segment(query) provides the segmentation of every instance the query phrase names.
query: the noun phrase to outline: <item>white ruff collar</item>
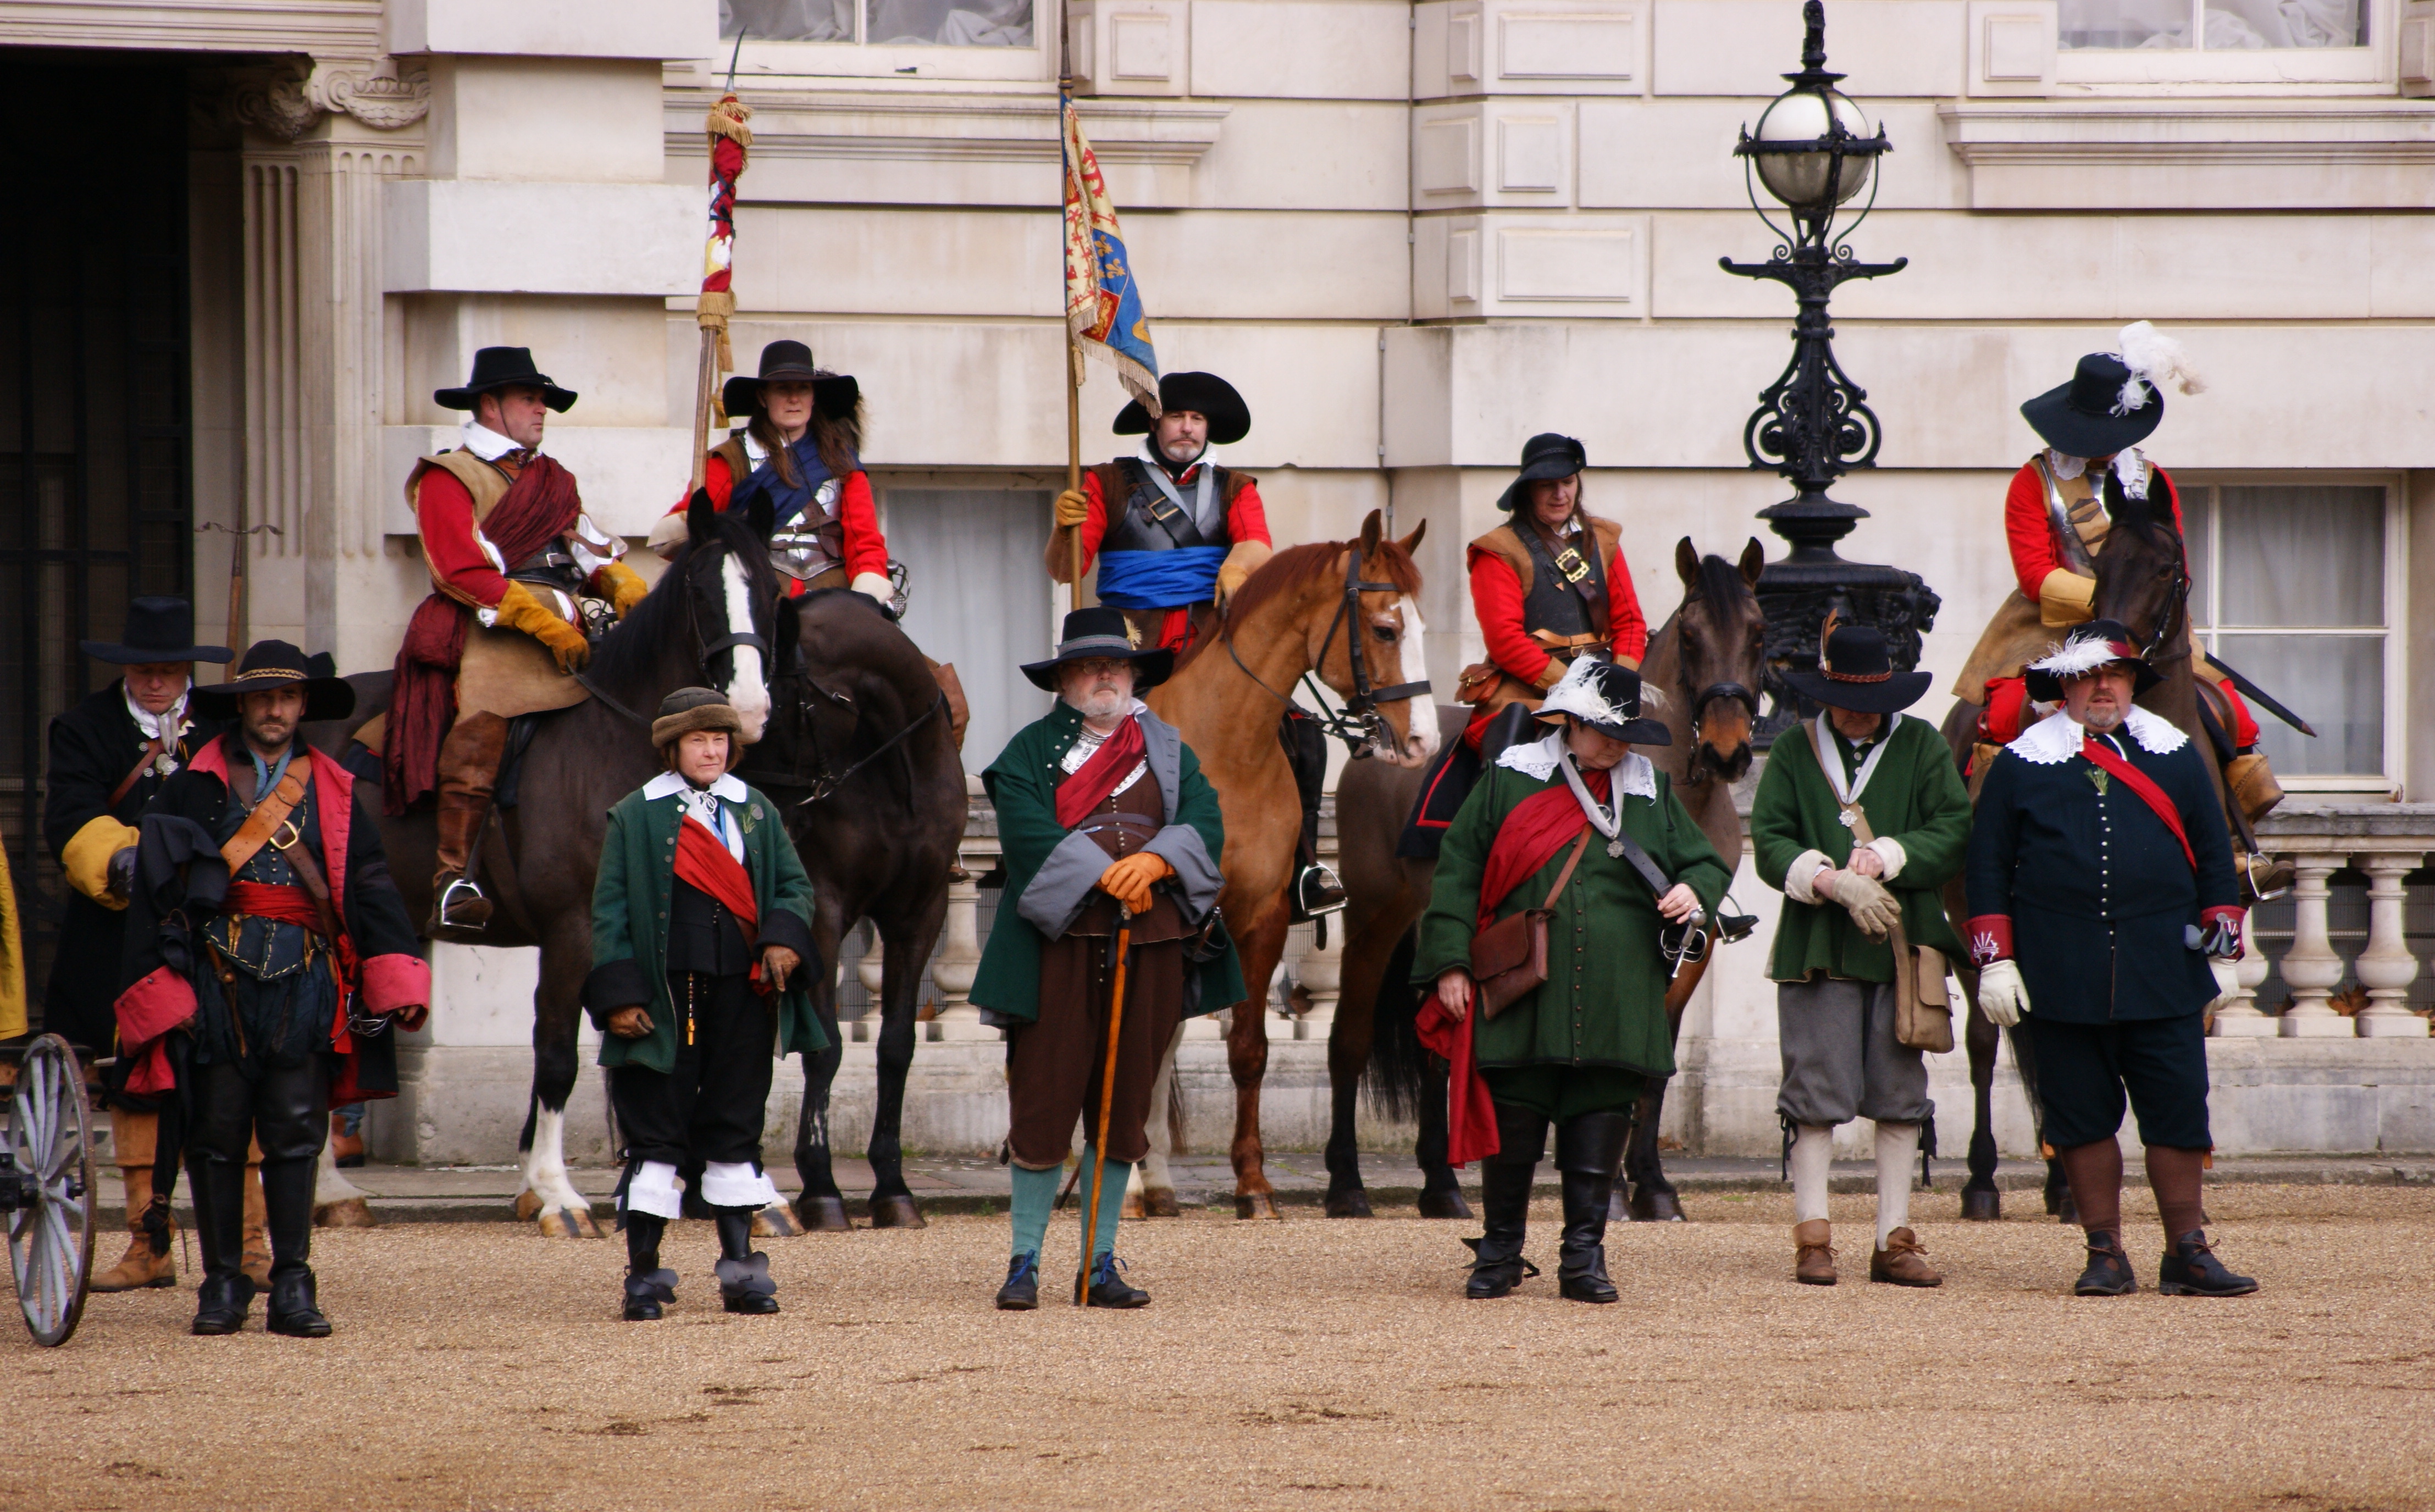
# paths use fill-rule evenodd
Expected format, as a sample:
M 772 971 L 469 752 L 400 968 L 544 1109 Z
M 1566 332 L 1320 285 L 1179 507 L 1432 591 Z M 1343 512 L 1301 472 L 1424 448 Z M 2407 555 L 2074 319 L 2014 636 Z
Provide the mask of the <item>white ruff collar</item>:
M 672 770 L 654 776 L 644 786 L 646 800 L 655 800 L 677 795 L 690 785 L 685 778 Z M 730 773 L 719 776 L 707 789 L 710 793 L 730 802 L 740 803 L 747 801 L 748 790 L 740 780 Z
M 518 443 L 487 428 L 469 418 L 460 424 L 461 447 L 486 461 L 494 461 L 523 450 Z M 536 446 L 530 451 L 538 455 L 543 448 Z
M 1509 746 L 1499 756 L 1495 765 L 1525 773 L 1537 781 L 1546 782 L 1557 774 L 1564 734 L 1560 729 L 1537 742 Z M 1634 751 L 1611 770 L 1611 793 L 1639 797 L 1654 801 L 1656 798 L 1652 765 L 1646 757 Z
M 2007 748 L 2031 765 L 2053 765 L 2064 764 L 2080 753 L 2086 732 L 2064 713 L 2058 711 L 2008 745 Z M 2167 754 L 2188 743 L 2188 736 L 2178 728 L 2149 711 L 2133 706 L 2122 729 L 2143 748 L 2152 754 Z

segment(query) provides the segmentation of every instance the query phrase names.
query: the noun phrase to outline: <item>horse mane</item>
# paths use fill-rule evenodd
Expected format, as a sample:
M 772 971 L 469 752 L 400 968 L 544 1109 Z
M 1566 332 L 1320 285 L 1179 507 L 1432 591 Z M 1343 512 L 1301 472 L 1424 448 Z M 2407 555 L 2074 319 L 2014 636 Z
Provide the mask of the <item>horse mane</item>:
M 1336 575 L 1338 555 L 1348 549 L 1358 550 L 1358 541 L 1314 541 L 1278 551 L 1237 590 L 1230 603 L 1219 636 L 1227 637 L 1272 599 L 1299 591 L 1320 578 Z M 1378 553 L 1385 579 L 1403 594 L 1417 595 L 1423 586 L 1420 573 L 1407 551 L 1390 538 L 1381 537 Z
M 1696 595 L 1704 598 L 1718 609 L 1727 609 L 1754 598 L 1753 593 L 1738 566 L 1715 554 L 1707 554 L 1701 558 L 1698 571 Z
M 654 671 L 654 663 L 665 648 L 690 632 L 685 620 L 688 570 L 698 548 L 689 539 L 643 598 L 596 644 L 588 673 L 596 681 L 620 686 Z M 754 576 L 756 560 L 767 573 L 767 547 L 741 516 L 719 511 L 713 514 L 712 534 L 703 545 L 723 545 L 746 564 L 748 577 Z

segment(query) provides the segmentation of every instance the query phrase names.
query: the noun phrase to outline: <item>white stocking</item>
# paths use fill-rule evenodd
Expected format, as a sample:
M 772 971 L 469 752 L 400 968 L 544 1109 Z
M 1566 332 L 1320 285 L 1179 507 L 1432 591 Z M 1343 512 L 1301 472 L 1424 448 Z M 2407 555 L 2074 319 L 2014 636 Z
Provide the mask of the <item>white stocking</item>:
M 1796 1223 L 1827 1219 L 1831 1155 L 1832 1128 L 1822 1125 L 1798 1125 L 1791 1149 L 1790 1161 L 1794 1193 Z
M 1922 1125 L 1916 1123 L 1881 1123 L 1876 1124 L 1875 1142 L 1877 1197 L 1876 1247 L 1883 1249 L 1892 1230 L 1908 1226 L 1908 1209 L 1911 1188 L 1911 1168 L 1918 1147 Z

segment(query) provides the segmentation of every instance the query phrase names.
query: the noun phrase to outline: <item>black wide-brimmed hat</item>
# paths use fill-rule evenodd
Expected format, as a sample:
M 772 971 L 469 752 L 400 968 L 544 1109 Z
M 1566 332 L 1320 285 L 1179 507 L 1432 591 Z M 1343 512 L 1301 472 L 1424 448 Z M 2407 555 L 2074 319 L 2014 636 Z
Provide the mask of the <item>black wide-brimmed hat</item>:
M 772 381 L 806 381 L 813 386 L 815 409 L 837 420 L 851 417 L 860 397 L 856 379 L 816 369 L 809 347 L 801 341 L 780 340 L 765 344 L 760 356 L 758 374 L 751 376 L 739 374 L 727 379 L 721 390 L 721 405 L 730 418 L 748 418 L 761 414 L 760 386 Z
M 2020 413 L 2049 446 L 2067 455 L 2085 457 L 2112 455 L 2147 438 L 2161 423 L 2165 404 L 2160 387 L 2135 375 L 2121 358 L 2110 353 L 2091 353 L 2081 358 L 2072 380 L 2020 404 Z M 2126 404 L 2126 386 L 2135 383 L 2143 401 L 2133 408 Z
M 1585 656 L 1577 659 L 1547 695 L 1536 715 L 1543 721 L 1557 722 L 1568 713 L 1608 737 L 1638 745 L 1671 746 L 1670 731 L 1662 721 L 1642 715 L 1643 681 L 1637 671 Z
M 1252 422 L 1248 407 L 1238 392 L 1223 379 L 1207 372 L 1188 371 L 1166 374 L 1160 379 L 1159 395 L 1162 411 L 1186 410 L 1201 414 L 1208 422 L 1208 443 L 1215 445 L 1232 444 L 1247 435 Z M 1116 417 L 1112 429 L 1118 435 L 1149 434 L 1153 421 L 1138 400 L 1129 402 Z
M 81 651 L 95 659 L 119 665 L 200 662 L 226 663 L 234 655 L 228 646 L 196 644 L 193 605 L 187 599 L 166 596 L 142 596 L 130 600 L 122 642 L 80 641 Z
M 1035 685 L 1052 693 L 1059 691 L 1058 667 L 1076 662 L 1107 659 L 1134 662 L 1136 695 L 1165 680 L 1172 673 L 1174 654 L 1161 647 L 1141 647 L 1134 644 L 1122 610 L 1103 605 L 1071 611 L 1065 616 L 1055 657 L 1047 661 L 1023 664 L 1021 670 Z
M 486 347 L 475 352 L 471 377 L 463 387 L 434 390 L 434 401 L 444 408 L 469 411 L 475 408 L 478 395 L 519 385 L 542 388 L 544 402 L 553 412 L 565 413 L 576 402 L 578 393 L 556 386 L 551 379 L 536 369 L 529 349 L 521 347 Z
M 1554 433 L 1543 433 L 1530 438 L 1523 447 L 1520 471 L 1497 502 L 1498 508 L 1511 512 L 1528 496 L 1527 485 L 1534 481 L 1559 479 L 1579 474 L 1586 466 L 1585 449 L 1578 439 Z
M 2099 618 L 2071 628 L 2062 644 L 2023 669 L 2028 694 L 2036 701 L 2051 703 L 2064 697 L 2064 681 L 2116 662 L 2131 662 L 2134 672 L 2134 697 L 2162 681 L 2162 676 L 2139 652 L 2127 627 L 2117 621 Z
M 353 713 L 356 696 L 351 684 L 337 676 L 317 675 L 316 662 L 292 644 L 275 639 L 256 643 L 247 651 L 231 681 L 193 689 L 191 708 L 199 717 L 230 721 L 238 718 L 242 695 L 300 685 L 305 693 L 304 722 L 342 719 Z
M 1836 626 L 1830 620 L 1823 642 L 1820 668 L 1817 672 L 1785 671 L 1783 679 L 1804 696 L 1819 704 L 1854 713 L 1886 714 L 1906 709 L 1925 695 L 1932 680 L 1932 673 L 1894 671 L 1887 639 L 1880 629 L 1863 625 Z

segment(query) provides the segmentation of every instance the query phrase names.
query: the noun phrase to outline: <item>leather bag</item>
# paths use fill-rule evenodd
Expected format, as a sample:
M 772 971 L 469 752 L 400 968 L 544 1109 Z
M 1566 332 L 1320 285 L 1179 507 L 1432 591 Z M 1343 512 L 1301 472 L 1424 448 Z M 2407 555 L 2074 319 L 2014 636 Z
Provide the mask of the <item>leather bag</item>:
M 1946 962 L 1942 953 L 1933 947 L 1911 946 L 1898 921 L 1890 934 L 1895 967 L 1895 1036 L 1900 1044 L 1928 1053 L 1944 1053 L 1954 1049 L 1951 1009 L 1945 988 Z M 1849 809 L 1856 846 L 1864 846 L 1874 839 L 1863 807 L 1854 802 Z
M 1493 1021 L 1514 1002 L 1544 985 L 1549 979 L 1549 926 L 1554 907 L 1588 845 L 1592 830 L 1586 823 L 1543 903 L 1497 920 L 1476 934 L 1472 942 L 1470 970 L 1476 985 L 1478 1012 L 1483 1021 Z

